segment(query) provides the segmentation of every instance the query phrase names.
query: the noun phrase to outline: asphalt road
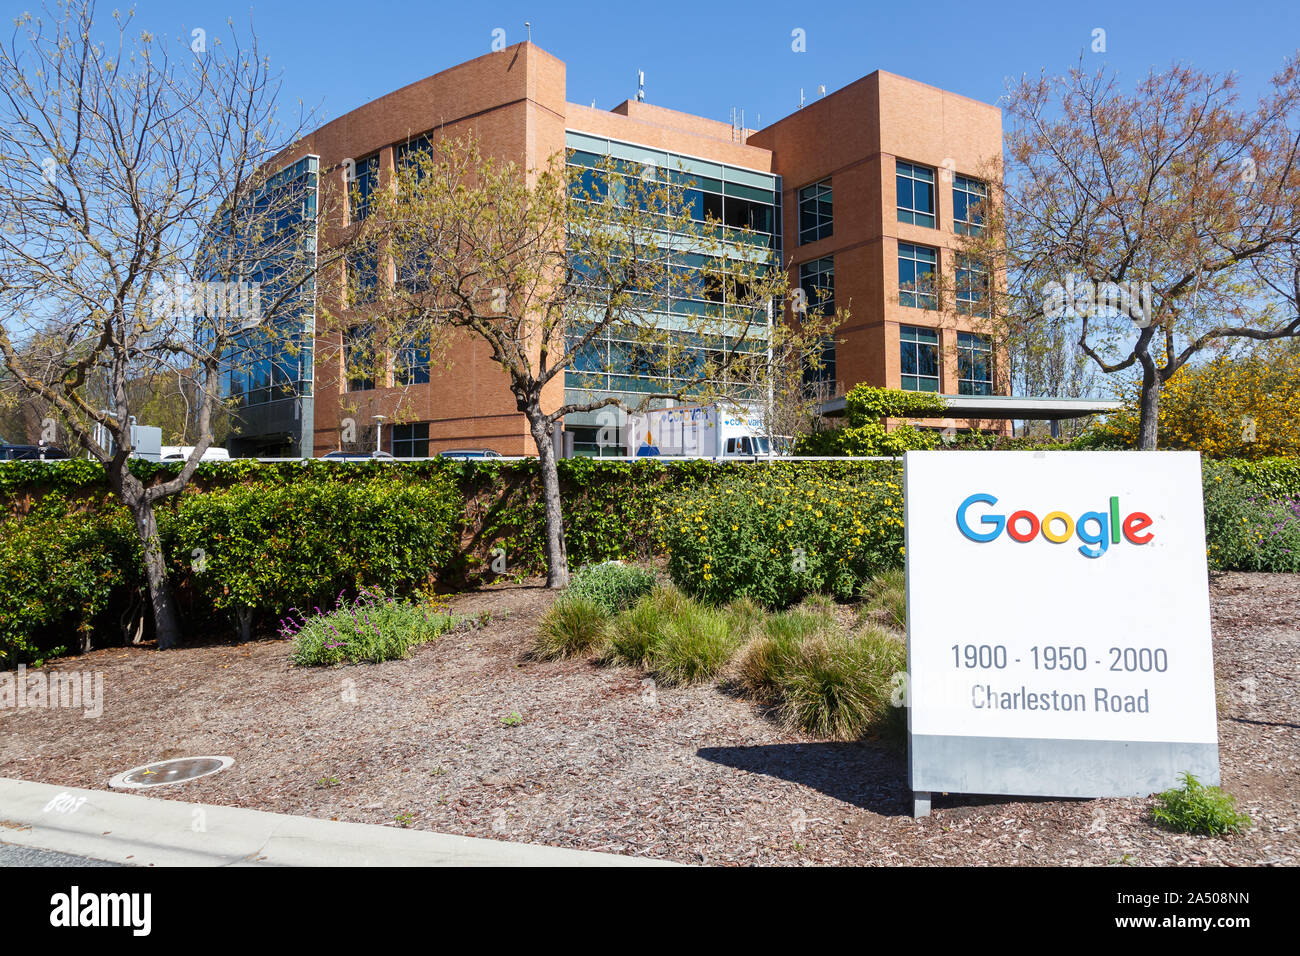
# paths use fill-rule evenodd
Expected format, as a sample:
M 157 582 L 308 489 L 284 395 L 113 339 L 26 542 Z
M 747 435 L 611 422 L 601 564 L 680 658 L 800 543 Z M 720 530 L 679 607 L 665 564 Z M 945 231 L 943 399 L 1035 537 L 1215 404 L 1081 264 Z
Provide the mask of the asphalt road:
M 116 863 L 29 847 L 0 843 L 0 867 L 112 867 L 122 865 Z

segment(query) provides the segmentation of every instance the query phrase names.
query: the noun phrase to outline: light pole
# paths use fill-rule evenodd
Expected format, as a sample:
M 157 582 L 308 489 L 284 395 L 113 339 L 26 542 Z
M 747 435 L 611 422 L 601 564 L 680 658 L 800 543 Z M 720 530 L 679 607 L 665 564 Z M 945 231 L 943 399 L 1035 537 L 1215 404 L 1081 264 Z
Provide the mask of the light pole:
M 376 420 L 377 424 L 376 451 L 382 451 L 382 425 L 387 416 L 381 415 L 371 416 Z

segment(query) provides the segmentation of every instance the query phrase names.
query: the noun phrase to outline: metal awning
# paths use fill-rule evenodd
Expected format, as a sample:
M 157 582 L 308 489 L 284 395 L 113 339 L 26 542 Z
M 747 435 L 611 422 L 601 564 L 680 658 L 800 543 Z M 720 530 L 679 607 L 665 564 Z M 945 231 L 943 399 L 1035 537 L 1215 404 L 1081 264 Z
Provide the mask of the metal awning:
M 947 407 L 945 415 L 929 417 L 1024 420 L 1059 420 L 1113 412 L 1125 406 L 1121 400 L 1019 396 L 941 395 Z M 841 396 L 822 404 L 818 410 L 822 416 L 832 418 L 841 417 L 845 414 L 846 398 Z

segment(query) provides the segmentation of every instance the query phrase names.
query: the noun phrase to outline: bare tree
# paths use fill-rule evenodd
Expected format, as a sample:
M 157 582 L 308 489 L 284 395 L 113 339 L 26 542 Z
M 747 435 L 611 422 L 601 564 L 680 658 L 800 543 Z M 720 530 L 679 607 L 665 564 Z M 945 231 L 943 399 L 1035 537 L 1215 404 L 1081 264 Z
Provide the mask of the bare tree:
M 144 32 L 131 36 L 130 15 L 113 14 L 112 45 L 97 43 L 93 3 L 71 2 L 19 20 L 12 39 L 0 47 L 0 310 L 0 357 L 18 387 L 55 410 L 77 444 L 105 466 L 110 486 L 135 517 L 159 648 L 175 647 L 180 636 L 154 514 L 157 503 L 184 490 L 210 440 L 223 352 L 242 336 L 276 335 L 276 317 L 296 315 L 319 260 L 314 245 L 314 182 L 304 184 L 303 166 L 280 171 L 272 160 L 297 139 L 305 117 L 287 128 L 277 116 L 278 83 L 253 38 L 244 46 L 232 27 L 227 43 L 198 29 L 177 46 Z M 147 484 L 131 472 L 132 423 L 142 401 L 131 382 L 168 374 L 189 375 L 197 402 L 192 435 L 196 448 L 175 477 Z
M 995 312 L 1034 351 L 1061 347 L 1049 326 L 1063 324 L 1074 331 L 1080 352 L 1104 374 L 1136 374 L 1141 380 L 1139 448 L 1155 449 L 1160 388 L 1177 370 L 1203 350 L 1226 349 L 1232 343 L 1300 335 L 1300 316 L 1264 277 L 1295 285 L 1286 267 L 1300 238 L 1300 61 L 1292 57 L 1272 79 L 1270 88 L 1254 107 L 1239 108 L 1233 79 L 1178 65 L 1147 75 L 1130 95 L 1120 90 L 1113 75 L 1076 68 L 1063 77 L 1020 81 L 1009 89 L 1006 188 L 987 202 L 988 229 L 966 242 L 970 253 L 1005 262 L 1007 281 Z
M 370 209 L 356 240 L 389 276 L 373 290 L 350 289 L 352 303 L 367 295 L 363 314 L 376 325 L 376 347 L 366 357 L 413 342 L 436 353 L 468 335 L 486 342 L 526 420 L 540 460 L 544 499 L 549 587 L 567 585 L 568 569 L 553 432 L 562 417 L 617 406 L 635 414 L 657 400 L 762 403 L 770 380 L 770 352 L 807 354 L 809 363 L 819 364 L 825 321 L 788 322 L 782 312 L 787 290 L 786 272 L 757 232 L 695 220 L 681 172 L 608 159 L 593 167 L 567 166 L 557 155 L 544 170 L 528 170 L 484 156 L 474 138 L 422 140 L 404 151 L 392 184 L 369 198 Z M 588 401 L 564 401 L 566 371 L 594 388 Z M 606 374 L 621 377 L 625 386 L 600 392 Z M 683 311 L 669 310 L 669 297 L 699 304 Z

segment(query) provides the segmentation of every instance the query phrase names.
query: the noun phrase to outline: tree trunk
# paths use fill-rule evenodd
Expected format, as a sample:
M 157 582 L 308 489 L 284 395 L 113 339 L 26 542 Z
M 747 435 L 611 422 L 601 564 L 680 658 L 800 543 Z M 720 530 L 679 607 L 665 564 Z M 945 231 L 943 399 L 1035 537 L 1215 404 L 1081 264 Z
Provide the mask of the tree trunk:
M 128 473 L 120 482 L 119 495 L 133 515 L 140 543 L 159 650 L 174 649 L 179 644 L 179 627 L 159 536 L 154 506 L 140 482 Z
M 545 513 L 546 550 L 547 558 L 547 587 L 553 589 L 567 587 L 569 578 L 558 472 L 550 428 L 539 410 L 529 415 L 530 429 L 538 449 Z
M 253 607 L 242 606 L 238 606 L 235 610 L 237 624 L 239 635 L 238 642 L 245 643 L 252 639 L 252 627 L 254 611 Z
M 1156 450 L 1158 442 L 1158 412 L 1161 383 L 1153 364 L 1144 368 L 1143 379 L 1140 397 L 1140 416 L 1137 448 L 1140 450 Z

